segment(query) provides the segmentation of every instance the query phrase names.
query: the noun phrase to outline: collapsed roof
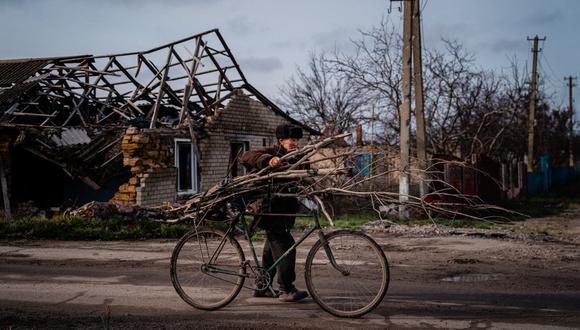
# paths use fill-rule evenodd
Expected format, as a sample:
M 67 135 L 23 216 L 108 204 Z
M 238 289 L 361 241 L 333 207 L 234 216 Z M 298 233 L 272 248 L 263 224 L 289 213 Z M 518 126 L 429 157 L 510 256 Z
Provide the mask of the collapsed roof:
M 202 127 L 206 118 L 212 115 L 225 104 L 234 91 L 243 89 L 276 112 L 294 123 L 299 124 L 249 84 L 219 31 L 215 29 L 145 51 L 96 56 L 91 55 L 13 60 L 0 60 L 0 126 L 68 127 L 115 126 L 136 125 L 150 127 L 178 127 L 189 116 L 197 127 Z
M 202 133 L 207 120 L 227 104 L 230 97 L 237 91 L 242 90 L 288 120 L 303 127 L 314 134 L 320 134 L 293 119 L 249 84 L 219 31 L 214 29 L 145 51 L 96 56 L 90 55 L 9 60 L 0 60 L 0 121 L 1 133 L 9 135 L 15 144 L 60 168 L 72 178 L 78 178 L 96 189 L 121 165 L 122 157 L 120 143 L 124 129 L 129 126 L 163 129 L 187 128 Z

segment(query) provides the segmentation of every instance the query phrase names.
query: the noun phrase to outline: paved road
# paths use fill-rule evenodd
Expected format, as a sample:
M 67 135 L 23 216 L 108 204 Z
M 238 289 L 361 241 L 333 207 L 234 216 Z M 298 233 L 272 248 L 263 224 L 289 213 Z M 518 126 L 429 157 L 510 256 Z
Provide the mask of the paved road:
M 280 303 L 274 299 L 252 298 L 248 290 L 244 290 L 232 304 L 216 312 L 197 311 L 181 301 L 171 285 L 169 277 L 169 256 L 176 241 L 94 242 L 0 241 L 0 328 L 162 328 L 276 328 L 280 329 L 313 328 L 325 329 L 360 328 L 406 328 L 475 329 L 498 328 L 521 329 L 567 329 L 580 327 L 580 275 L 574 269 L 580 270 L 576 245 L 563 252 L 570 258 L 553 267 L 544 267 L 546 260 L 519 262 L 498 253 L 509 247 L 516 250 L 520 247 L 534 248 L 523 243 L 461 238 L 401 238 L 377 237 L 390 259 L 392 278 L 388 294 L 380 307 L 360 320 L 338 319 L 324 312 L 310 299 L 298 304 Z M 304 257 L 313 240 L 298 252 L 298 286 L 305 287 L 302 277 Z

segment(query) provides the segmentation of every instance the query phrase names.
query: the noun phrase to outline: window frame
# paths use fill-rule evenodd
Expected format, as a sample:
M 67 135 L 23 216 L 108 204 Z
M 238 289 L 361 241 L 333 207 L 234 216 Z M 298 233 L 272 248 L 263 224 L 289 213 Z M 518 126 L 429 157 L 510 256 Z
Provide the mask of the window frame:
M 232 151 L 232 145 L 235 144 L 241 144 L 242 146 L 242 154 L 250 150 L 251 148 L 250 141 L 244 140 L 231 140 L 230 143 L 230 160 L 228 163 L 228 167 L 232 167 L 232 162 L 237 162 L 237 160 L 233 159 L 231 159 L 231 156 L 233 156 Z M 241 168 L 242 173 L 237 173 L 236 177 L 239 176 L 247 175 L 248 173 L 247 169 L 243 166 L 240 166 L 241 164 L 237 163 Z M 229 177 L 233 178 L 231 171 L 231 168 L 229 168 L 228 175 Z
M 198 192 L 198 176 L 197 178 L 198 170 L 197 171 L 198 163 L 198 155 L 195 153 L 191 139 L 183 138 L 174 138 L 174 164 L 176 168 L 176 190 L 178 195 L 187 195 L 194 194 Z M 179 183 L 179 177 L 180 173 L 179 168 L 179 157 L 180 157 L 178 145 L 183 143 L 189 144 L 190 148 L 191 160 L 191 186 L 192 188 L 188 190 L 180 190 Z

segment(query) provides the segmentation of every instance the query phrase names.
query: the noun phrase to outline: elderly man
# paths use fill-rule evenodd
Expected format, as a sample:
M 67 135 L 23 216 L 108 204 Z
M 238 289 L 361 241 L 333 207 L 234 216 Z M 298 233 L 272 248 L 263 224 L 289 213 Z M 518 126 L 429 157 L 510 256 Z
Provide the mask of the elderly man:
M 269 203 L 264 203 L 262 212 L 273 214 L 260 216 L 258 220 L 258 226 L 266 231 L 266 240 L 263 251 L 262 260 L 262 265 L 266 270 L 295 243 L 290 231 L 294 225 L 295 216 L 287 215 L 296 213 L 299 208 L 297 199 L 293 197 L 273 197 Z M 303 135 L 302 129 L 296 125 L 284 124 L 276 128 L 277 145 L 266 148 L 248 151 L 241 156 L 241 163 L 250 170 L 259 170 L 268 166 L 275 168 L 283 165 L 281 158 L 288 153 L 297 149 L 299 142 Z M 271 274 L 272 278 L 278 273 L 277 281 L 280 291 L 273 293 L 269 290 L 261 291 L 253 290 L 253 297 L 278 297 L 279 301 L 290 302 L 296 302 L 307 297 L 309 293 L 297 289 L 294 285 L 295 277 L 296 252 L 292 251 L 277 265 L 277 269 Z

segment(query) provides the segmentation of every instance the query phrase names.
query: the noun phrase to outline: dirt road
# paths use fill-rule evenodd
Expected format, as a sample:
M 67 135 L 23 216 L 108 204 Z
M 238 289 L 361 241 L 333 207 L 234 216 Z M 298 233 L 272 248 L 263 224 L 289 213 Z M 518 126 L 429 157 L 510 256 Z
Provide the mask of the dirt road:
M 428 329 L 561 329 L 580 328 L 580 245 L 578 239 L 580 216 L 574 212 L 558 219 L 558 225 L 551 219 L 537 219 L 522 226 L 513 226 L 486 232 L 449 232 L 434 234 L 439 229 L 421 228 L 405 233 L 399 230 L 372 233 L 385 251 L 391 265 L 391 284 L 385 300 L 376 310 L 361 319 L 349 320 L 336 318 L 324 312 L 310 299 L 298 304 L 285 304 L 272 299 L 251 297 L 249 290 L 244 290 L 230 306 L 215 312 L 198 311 L 181 301 L 171 285 L 169 277 L 169 257 L 175 241 L 116 241 L 112 242 L 0 241 L 0 328 L 22 329 L 27 328 L 135 328 L 190 328 L 213 329 L 221 328 L 332 329 L 366 328 Z M 298 252 L 298 286 L 304 288 L 303 271 L 305 254 L 314 241 L 310 239 Z

